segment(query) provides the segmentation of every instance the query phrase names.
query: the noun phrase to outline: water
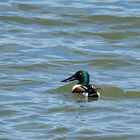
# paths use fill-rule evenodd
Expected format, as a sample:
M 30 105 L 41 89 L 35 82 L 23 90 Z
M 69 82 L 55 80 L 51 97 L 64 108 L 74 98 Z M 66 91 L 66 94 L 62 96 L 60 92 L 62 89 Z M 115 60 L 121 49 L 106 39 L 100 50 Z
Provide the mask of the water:
M 140 109 L 140 80 L 140 42 L 140 0 L 126 0 L 122 1 L 118 0 L 97 0 L 93 1 L 91 0 L 83 1 L 75 0 L 71 1 L 61 0 L 48 1 L 30 0 L 1 0 L 0 5 L 0 96 L 0 140 L 44 140 L 48 139 L 53 140 L 106 140 L 140 140 Z M 100 91 L 101 97 L 98 101 L 87 100 L 71 93 L 71 87 L 76 83 L 70 83 L 66 84 L 59 82 L 74 73 L 81 68 L 89 72 L 91 76 L 91 82 L 102 89 Z

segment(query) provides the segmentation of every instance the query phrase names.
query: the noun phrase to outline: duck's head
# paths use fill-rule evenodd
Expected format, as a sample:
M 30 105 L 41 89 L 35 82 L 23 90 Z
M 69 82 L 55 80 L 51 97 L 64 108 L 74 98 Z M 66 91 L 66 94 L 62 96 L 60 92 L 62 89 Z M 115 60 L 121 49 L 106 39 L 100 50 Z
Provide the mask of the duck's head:
M 70 77 L 66 79 L 61 81 L 62 82 L 66 82 L 78 80 L 80 82 L 78 84 L 84 85 L 88 85 L 90 80 L 89 74 L 85 71 L 81 70 L 79 71 L 78 71 L 73 75 Z

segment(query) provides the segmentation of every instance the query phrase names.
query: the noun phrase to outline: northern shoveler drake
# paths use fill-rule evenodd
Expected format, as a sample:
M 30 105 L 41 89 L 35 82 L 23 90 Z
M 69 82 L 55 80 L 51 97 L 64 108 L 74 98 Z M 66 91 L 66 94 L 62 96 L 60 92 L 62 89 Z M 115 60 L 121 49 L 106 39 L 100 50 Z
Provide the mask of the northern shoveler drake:
M 78 80 L 78 83 L 72 87 L 72 92 L 74 93 L 78 93 L 83 95 L 87 97 L 92 97 L 99 98 L 100 96 L 99 92 L 97 92 L 97 90 L 94 86 L 89 83 L 90 81 L 90 77 L 88 73 L 85 71 L 81 70 L 79 71 L 78 71 L 73 75 L 70 77 L 66 79 L 61 81 L 62 82 L 67 82 L 71 81 Z

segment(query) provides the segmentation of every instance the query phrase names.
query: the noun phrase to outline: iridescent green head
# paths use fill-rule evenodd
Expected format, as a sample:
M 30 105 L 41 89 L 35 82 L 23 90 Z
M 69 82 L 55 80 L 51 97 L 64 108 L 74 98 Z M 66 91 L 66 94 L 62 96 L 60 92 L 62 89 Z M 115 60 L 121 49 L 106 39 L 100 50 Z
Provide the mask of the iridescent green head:
M 66 79 L 61 81 L 62 82 L 67 82 L 77 80 L 80 82 L 78 84 L 84 85 L 88 85 L 90 80 L 89 74 L 85 71 L 81 70 L 79 71 L 78 71 L 73 75 L 70 77 Z

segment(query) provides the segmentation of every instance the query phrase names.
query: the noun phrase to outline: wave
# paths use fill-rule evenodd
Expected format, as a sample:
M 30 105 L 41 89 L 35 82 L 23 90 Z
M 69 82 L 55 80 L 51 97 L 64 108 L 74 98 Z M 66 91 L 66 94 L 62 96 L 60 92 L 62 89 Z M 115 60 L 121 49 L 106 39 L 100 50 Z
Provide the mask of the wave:
M 109 99 L 113 100 L 118 99 L 135 99 L 140 98 L 140 92 L 136 91 L 125 91 L 122 89 L 117 87 L 109 86 L 104 87 L 100 86 L 95 86 L 98 87 L 102 87 L 99 91 L 101 95 L 101 99 L 106 99 L 104 100 Z M 61 94 L 66 93 L 68 94 L 71 93 L 71 89 L 73 85 L 72 83 L 68 84 L 54 89 L 52 89 L 47 92 L 52 94 L 53 93 L 57 94 L 58 93 L 63 93 Z

